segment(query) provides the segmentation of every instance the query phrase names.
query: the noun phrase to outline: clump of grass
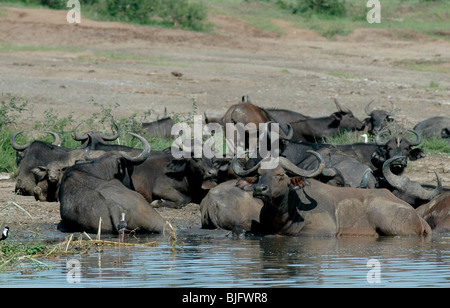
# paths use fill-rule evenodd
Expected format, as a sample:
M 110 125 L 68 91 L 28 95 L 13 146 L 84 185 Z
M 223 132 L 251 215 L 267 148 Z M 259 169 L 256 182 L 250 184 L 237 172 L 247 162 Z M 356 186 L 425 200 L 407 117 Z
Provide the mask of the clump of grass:
M 345 144 L 349 144 L 356 143 L 365 142 L 365 139 L 364 132 L 360 132 L 344 131 L 339 134 L 331 136 L 325 138 L 325 143 L 334 144 L 334 145 Z M 366 134 L 367 136 L 368 142 L 373 142 L 374 140 L 374 136 L 371 136 Z
M 420 144 L 420 148 L 426 152 L 424 153 L 431 154 L 450 154 L 450 140 L 434 137 L 430 137 L 432 138 L 424 138 Z

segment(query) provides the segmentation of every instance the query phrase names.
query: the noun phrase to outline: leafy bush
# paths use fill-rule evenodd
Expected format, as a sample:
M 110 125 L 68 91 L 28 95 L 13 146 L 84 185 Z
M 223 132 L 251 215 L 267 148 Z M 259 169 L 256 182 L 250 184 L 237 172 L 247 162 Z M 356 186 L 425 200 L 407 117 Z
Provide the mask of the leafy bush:
M 297 6 L 293 8 L 293 14 L 298 13 L 303 15 L 310 16 L 313 14 L 316 14 L 332 16 L 341 17 L 346 15 L 346 11 L 345 0 L 298 0 Z
M 108 15 L 120 21 L 129 22 L 133 22 L 141 24 L 161 24 L 163 25 L 189 29 L 199 31 L 204 30 L 206 26 L 205 22 L 207 13 L 205 7 L 200 4 L 191 4 L 186 0 L 110 0 L 106 2 L 106 9 L 103 14 Z

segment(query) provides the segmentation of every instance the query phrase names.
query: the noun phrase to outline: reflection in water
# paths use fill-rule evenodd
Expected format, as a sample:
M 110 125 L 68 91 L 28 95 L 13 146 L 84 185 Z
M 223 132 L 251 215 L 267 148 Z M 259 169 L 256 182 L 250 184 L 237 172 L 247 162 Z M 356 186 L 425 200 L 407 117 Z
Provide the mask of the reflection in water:
M 434 236 L 430 241 L 417 237 L 383 237 L 377 238 L 361 237 L 345 238 L 309 237 L 287 237 L 271 236 L 240 239 L 227 238 L 225 231 L 198 230 L 179 231 L 178 240 L 183 243 L 183 248 L 178 248 L 174 251 L 162 236 L 156 236 L 150 240 L 156 240 L 161 244 L 156 247 L 113 248 L 84 255 L 75 255 L 55 261 L 55 269 L 24 275 L 13 273 L 0 273 L 0 286 L 79 287 L 254 287 L 427 287 L 450 287 L 450 251 L 448 251 L 450 236 Z M 70 284 L 67 279 L 68 271 L 66 264 L 71 257 L 80 261 L 80 284 Z M 369 283 L 368 278 L 369 271 L 379 271 L 379 283 Z M 378 267 L 372 267 L 367 263 L 371 259 L 379 260 Z

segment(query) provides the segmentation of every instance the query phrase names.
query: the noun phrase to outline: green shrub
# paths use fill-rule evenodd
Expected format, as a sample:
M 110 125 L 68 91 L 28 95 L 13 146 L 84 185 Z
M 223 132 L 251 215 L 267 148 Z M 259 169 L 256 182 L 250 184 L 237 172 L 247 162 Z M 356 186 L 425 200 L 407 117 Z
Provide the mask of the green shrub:
M 331 16 L 341 17 L 346 15 L 346 11 L 345 0 L 298 0 L 297 6 L 293 8 L 293 14 L 298 13 L 302 15 L 310 16 L 313 14 L 317 14 Z
M 166 26 L 188 29 L 197 31 L 201 31 L 207 28 L 206 18 L 207 14 L 206 8 L 202 5 L 197 3 L 190 3 L 186 0 L 107 0 L 103 10 L 101 8 L 102 15 L 108 16 L 118 21 L 138 23 L 139 24 L 158 24 Z

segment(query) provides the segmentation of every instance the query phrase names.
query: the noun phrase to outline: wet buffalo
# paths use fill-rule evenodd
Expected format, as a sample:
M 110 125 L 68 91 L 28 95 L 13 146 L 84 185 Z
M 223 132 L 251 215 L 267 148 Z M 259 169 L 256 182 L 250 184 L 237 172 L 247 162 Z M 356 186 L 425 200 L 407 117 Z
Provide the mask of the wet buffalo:
M 391 235 L 431 235 L 431 227 L 415 211 L 410 205 L 396 197 L 385 189 L 365 189 L 338 187 L 331 186 L 312 179 L 307 179 L 291 176 L 282 166 L 275 169 L 262 171 L 257 182 L 253 186 L 253 196 L 262 200 L 264 204 L 261 210 L 257 229 L 260 233 L 267 234 L 298 235 L 296 234 L 343 236 L 363 235 L 368 236 Z
M 60 210 L 62 221 L 62 229 L 69 231 L 77 231 L 96 232 L 99 228 L 99 222 L 101 217 L 101 232 L 106 233 L 117 233 L 120 217 L 125 213 L 127 229 L 145 233 L 162 232 L 166 222 L 146 200 L 143 196 L 134 190 L 134 184 L 132 178 L 134 168 L 145 161 L 150 153 L 150 147 L 148 143 L 143 137 L 130 133 L 141 141 L 146 146 L 138 156 L 131 156 L 128 152 L 120 151 L 111 151 L 100 157 L 87 162 L 82 162 L 68 168 L 64 173 L 59 190 Z
M 419 215 L 425 219 L 435 233 L 450 233 L 450 192 L 446 192 L 441 194 L 429 202 L 418 207 L 416 210 Z

